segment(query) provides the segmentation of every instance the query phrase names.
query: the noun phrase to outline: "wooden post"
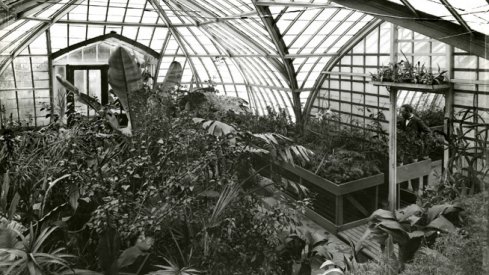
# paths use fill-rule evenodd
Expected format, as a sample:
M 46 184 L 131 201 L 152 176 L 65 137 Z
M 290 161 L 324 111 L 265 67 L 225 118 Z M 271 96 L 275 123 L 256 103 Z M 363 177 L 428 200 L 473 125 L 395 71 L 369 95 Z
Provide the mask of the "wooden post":
M 397 121 L 397 114 L 396 110 L 397 104 L 397 97 L 398 89 L 391 87 L 388 88 L 390 101 L 389 114 L 390 112 L 389 129 L 389 194 L 388 198 L 389 204 L 389 210 L 394 211 L 397 207 L 398 194 L 397 189 Z M 391 28 L 391 35 L 390 60 L 393 64 L 397 63 L 398 49 L 398 26 L 393 24 Z
M 443 132 L 450 136 L 452 130 L 450 126 L 453 113 L 454 96 L 453 93 L 453 84 L 450 83 L 450 88 L 446 90 L 445 95 L 445 102 L 444 127 Z M 447 59 L 447 75 L 448 79 L 453 79 L 454 75 L 453 71 L 454 63 L 454 56 L 453 54 L 454 50 L 454 46 L 447 45 L 446 57 Z M 443 163 L 443 169 L 447 172 L 450 155 L 449 148 L 444 148 Z
M 393 211 L 397 209 L 397 149 L 397 113 L 396 109 L 397 101 L 397 92 L 398 90 L 394 88 L 389 89 L 390 97 L 390 106 L 389 110 L 391 117 L 389 121 L 389 209 Z

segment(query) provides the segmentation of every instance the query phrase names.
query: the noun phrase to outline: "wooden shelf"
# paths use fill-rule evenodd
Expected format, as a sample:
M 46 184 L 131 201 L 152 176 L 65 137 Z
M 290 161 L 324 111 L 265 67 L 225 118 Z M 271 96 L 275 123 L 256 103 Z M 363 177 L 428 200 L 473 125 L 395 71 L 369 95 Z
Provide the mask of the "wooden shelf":
M 418 91 L 434 93 L 443 93 L 450 88 L 450 84 L 429 85 L 425 84 L 404 83 L 392 82 L 371 81 L 370 83 L 374 85 L 375 86 L 382 86 L 392 88 L 396 88 L 394 89 L 401 90 Z

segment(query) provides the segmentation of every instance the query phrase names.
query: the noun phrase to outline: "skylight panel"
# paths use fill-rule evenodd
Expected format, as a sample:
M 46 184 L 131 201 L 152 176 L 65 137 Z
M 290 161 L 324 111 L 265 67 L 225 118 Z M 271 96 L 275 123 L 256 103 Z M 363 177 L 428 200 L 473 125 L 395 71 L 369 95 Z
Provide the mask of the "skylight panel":
M 70 20 L 86 20 L 87 18 L 87 6 L 85 5 L 79 5 L 76 7 L 71 11 L 70 10 L 69 16 Z
M 110 8 L 109 6 L 107 17 L 107 21 L 112 22 L 123 22 L 123 21 L 125 10 L 124 8 L 119 8 L 111 6 Z
M 43 18 L 50 18 L 68 2 L 68 0 L 63 0 L 59 2 L 55 4 L 54 4 L 48 8 L 48 9 L 37 14 L 36 13 L 36 17 Z
M 489 3 L 484 0 L 477 0 L 463 1 L 449 0 L 449 2 L 452 6 L 461 16 L 471 29 L 481 32 L 489 36 Z
M 90 11 L 88 17 L 90 21 L 105 21 L 105 17 L 107 12 L 107 10 L 106 6 L 90 6 Z

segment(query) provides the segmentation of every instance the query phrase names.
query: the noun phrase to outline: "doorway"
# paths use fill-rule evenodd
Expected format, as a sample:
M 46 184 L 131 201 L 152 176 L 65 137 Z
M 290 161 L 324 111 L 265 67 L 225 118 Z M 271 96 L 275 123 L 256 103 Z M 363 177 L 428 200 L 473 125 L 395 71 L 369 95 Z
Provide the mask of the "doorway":
M 74 84 L 74 86 L 78 88 L 80 92 L 95 98 L 103 105 L 108 104 L 108 93 L 109 89 L 108 78 L 108 65 L 66 65 L 66 76 L 68 81 Z M 91 117 L 96 115 L 95 111 L 91 109 L 87 106 L 78 102 L 75 102 L 73 94 L 71 93 L 67 95 L 68 113 L 78 112 L 83 115 Z

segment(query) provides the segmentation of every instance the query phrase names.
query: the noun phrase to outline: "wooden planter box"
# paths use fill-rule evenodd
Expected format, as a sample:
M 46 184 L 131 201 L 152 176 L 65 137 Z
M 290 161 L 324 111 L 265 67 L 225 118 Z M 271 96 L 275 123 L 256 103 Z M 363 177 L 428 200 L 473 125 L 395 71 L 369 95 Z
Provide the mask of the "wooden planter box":
M 293 166 L 290 164 L 282 162 L 274 162 L 272 169 L 280 174 L 283 180 L 292 182 L 303 185 L 316 195 L 313 203 L 314 209 L 306 209 L 306 215 L 317 223 L 326 228 L 329 232 L 334 233 L 365 223 L 372 212 L 378 208 L 379 186 L 384 183 L 384 175 L 383 173 L 352 181 L 340 184 L 335 183 L 298 166 Z M 260 158 L 254 162 L 256 170 L 267 164 L 266 159 Z M 264 169 L 263 176 L 270 177 L 270 169 Z M 293 193 L 289 192 L 286 196 L 296 199 Z
M 383 86 L 389 88 L 394 88 L 398 90 L 420 91 L 426 92 L 437 93 L 443 93 L 450 88 L 450 84 L 429 85 L 425 84 L 403 83 L 393 82 L 389 82 L 371 81 L 370 83 L 374 85 L 375 86 Z
M 317 195 L 313 203 L 314 209 L 306 209 L 306 215 L 314 221 L 322 226 L 330 232 L 335 233 L 366 223 L 368 218 L 373 211 L 379 208 L 379 189 L 384 183 L 385 176 L 383 173 L 340 184 L 335 183 L 319 176 L 301 167 L 282 162 L 275 162 L 271 168 L 263 169 L 261 174 L 266 177 L 271 177 L 270 170 L 271 169 L 280 174 L 283 180 L 290 181 L 305 186 L 313 193 Z M 430 159 L 397 167 L 397 181 L 398 185 L 403 182 L 418 179 L 420 183 L 427 184 L 428 176 L 431 172 L 432 162 Z M 257 170 L 268 164 L 267 160 L 263 158 L 255 158 L 254 165 Z M 397 192 L 399 197 L 398 202 L 405 196 L 404 191 L 398 188 Z M 298 199 L 290 191 L 286 196 L 293 199 Z

